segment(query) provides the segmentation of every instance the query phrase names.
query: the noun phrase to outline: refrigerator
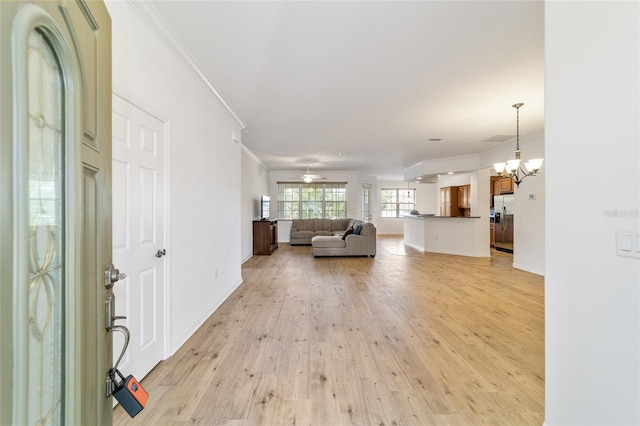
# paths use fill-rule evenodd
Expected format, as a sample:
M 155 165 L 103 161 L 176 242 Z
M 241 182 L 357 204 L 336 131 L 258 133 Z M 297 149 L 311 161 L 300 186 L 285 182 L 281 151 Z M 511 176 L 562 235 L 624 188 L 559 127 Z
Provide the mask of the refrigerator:
M 514 198 L 513 194 L 507 194 L 503 195 L 494 195 L 494 211 L 495 233 L 495 249 L 501 251 L 511 253 L 513 253 L 513 241 L 514 219 Z

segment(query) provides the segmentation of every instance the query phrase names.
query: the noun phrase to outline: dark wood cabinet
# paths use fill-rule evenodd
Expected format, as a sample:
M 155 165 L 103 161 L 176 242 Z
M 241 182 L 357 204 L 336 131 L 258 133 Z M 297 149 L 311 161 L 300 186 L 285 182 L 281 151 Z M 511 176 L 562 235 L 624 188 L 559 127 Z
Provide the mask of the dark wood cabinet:
M 278 248 L 277 237 L 278 233 L 277 228 L 277 220 L 253 220 L 253 255 L 271 255 L 274 250 Z

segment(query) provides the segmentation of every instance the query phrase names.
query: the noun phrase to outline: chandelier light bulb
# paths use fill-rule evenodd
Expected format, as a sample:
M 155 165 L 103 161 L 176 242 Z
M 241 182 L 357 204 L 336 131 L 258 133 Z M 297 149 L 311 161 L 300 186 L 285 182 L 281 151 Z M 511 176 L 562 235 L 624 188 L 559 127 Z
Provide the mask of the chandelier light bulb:
M 514 173 L 518 168 L 520 164 L 520 159 L 511 159 L 513 160 L 509 160 L 508 159 L 506 168 L 510 173 Z
M 525 168 L 526 166 L 528 172 L 532 172 L 536 173 L 540 168 L 543 162 L 543 159 L 531 159 L 526 163 L 525 164 Z

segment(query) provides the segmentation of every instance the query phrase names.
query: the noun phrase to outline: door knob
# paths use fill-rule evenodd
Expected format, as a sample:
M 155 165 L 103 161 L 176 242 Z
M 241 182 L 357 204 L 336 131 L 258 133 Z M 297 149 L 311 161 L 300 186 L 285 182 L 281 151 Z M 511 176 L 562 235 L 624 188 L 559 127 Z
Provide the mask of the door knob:
M 161 258 L 162 256 L 166 255 L 166 249 L 160 249 L 156 252 L 155 256 L 158 258 Z

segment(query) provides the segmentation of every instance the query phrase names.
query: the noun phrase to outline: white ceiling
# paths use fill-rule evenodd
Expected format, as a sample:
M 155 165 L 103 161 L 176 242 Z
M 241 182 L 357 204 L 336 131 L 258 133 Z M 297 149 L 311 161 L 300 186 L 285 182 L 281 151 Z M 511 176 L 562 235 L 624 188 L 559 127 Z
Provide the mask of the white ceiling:
M 304 170 L 309 159 L 312 173 L 334 170 L 364 172 L 385 179 L 401 179 L 403 169 L 421 161 L 485 151 L 516 142 L 482 142 L 497 135 L 515 135 L 515 102 L 525 102 L 520 111 L 520 139 L 543 133 L 544 53 L 544 1 L 281 1 L 155 1 L 153 3 L 207 78 L 246 125 L 241 142 L 272 170 Z M 443 138 L 436 142 L 428 138 Z

